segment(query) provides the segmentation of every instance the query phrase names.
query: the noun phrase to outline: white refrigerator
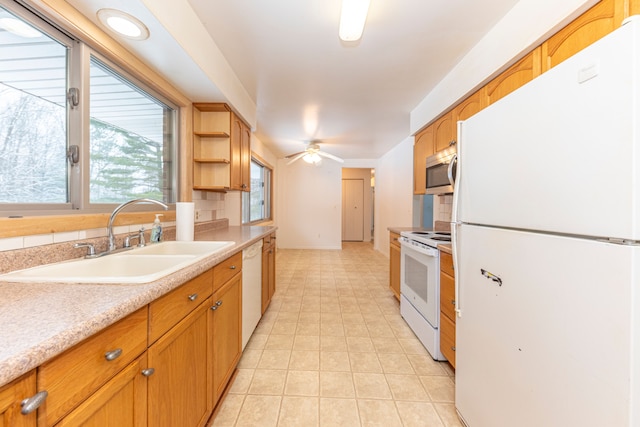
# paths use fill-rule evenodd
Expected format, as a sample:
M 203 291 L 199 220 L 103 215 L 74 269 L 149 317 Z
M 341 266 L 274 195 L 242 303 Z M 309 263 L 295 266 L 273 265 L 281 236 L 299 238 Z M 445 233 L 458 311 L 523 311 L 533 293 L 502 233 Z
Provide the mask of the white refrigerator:
M 632 18 L 621 28 L 459 125 L 459 172 L 454 195 L 453 221 L 457 303 L 455 406 L 461 418 L 469 427 L 640 426 L 640 134 L 640 22 Z

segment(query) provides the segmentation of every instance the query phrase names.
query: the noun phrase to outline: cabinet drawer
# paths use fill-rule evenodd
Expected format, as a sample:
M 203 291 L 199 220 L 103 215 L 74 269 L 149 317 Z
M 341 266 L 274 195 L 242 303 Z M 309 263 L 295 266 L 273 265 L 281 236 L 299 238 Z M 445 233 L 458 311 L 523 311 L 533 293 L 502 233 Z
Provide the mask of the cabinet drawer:
M 48 394 L 45 404 L 38 409 L 38 426 L 52 425 L 138 356 L 143 353 L 147 346 L 147 306 L 139 310 L 84 341 L 38 368 L 38 391 L 47 390 Z
M 451 319 L 455 324 L 455 286 L 454 279 L 447 274 L 441 272 L 440 279 L 440 306 L 441 312 Z
M 442 354 L 446 357 L 450 364 L 455 368 L 455 354 L 456 350 L 455 325 L 449 318 L 441 314 L 440 319 L 440 346 Z
M 275 244 L 275 240 L 276 238 L 275 233 L 273 233 L 263 238 L 263 247 L 270 247 Z
M 440 251 L 440 268 L 441 272 L 444 272 L 452 277 L 455 277 L 452 255 L 448 253 Z
M 213 288 L 214 292 L 216 291 L 225 283 L 236 274 L 240 272 L 242 268 L 242 253 L 240 252 L 235 255 L 222 262 L 214 267 L 213 270 L 214 277 L 213 278 Z
M 213 270 L 209 270 L 160 298 L 152 302 L 149 306 L 149 342 L 153 343 L 172 327 L 209 297 L 213 293 L 212 280 Z
M 392 232 L 390 232 L 390 244 L 400 248 L 400 244 L 398 240 L 400 236 L 400 234 Z

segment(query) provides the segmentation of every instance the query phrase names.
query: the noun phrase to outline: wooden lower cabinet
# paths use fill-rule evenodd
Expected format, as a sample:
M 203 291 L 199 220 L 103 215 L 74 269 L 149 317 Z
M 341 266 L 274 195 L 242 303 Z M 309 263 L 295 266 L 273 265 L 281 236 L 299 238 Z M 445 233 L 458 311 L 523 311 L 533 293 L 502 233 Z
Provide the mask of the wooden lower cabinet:
M 442 353 L 454 369 L 456 365 L 455 356 L 456 346 L 455 323 L 456 318 L 455 311 L 455 276 L 452 255 L 441 251 L 440 254 L 440 349 Z
M 211 392 L 211 366 L 210 319 L 211 297 L 207 300 L 171 329 L 148 349 L 148 366 L 156 371 L 148 379 L 148 426 L 201 426 L 205 424 L 213 408 Z
M 61 420 L 56 426 L 62 427 L 69 426 L 98 427 L 135 427 L 147 425 L 147 378 L 143 373 L 147 368 L 147 355 L 146 353 L 124 369 L 70 413 Z
M 146 350 L 148 329 L 147 318 L 147 307 L 144 307 L 80 343 L 39 367 L 37 373 L 37 381 L 38 391 L 46 390 L 48 395 L 43 405 L 38 408 L 38 425 L 41 427 L 53 425 L 84 401 Z
M 262 268 L 262 315 L 268 307 L 275 292 L 276 284 L 275 276 L 276 264 L 276 256 L 275 233 L 273 233 L 263 239 Z
M 0 427 L 36 427 L 36 411 L 26 415 L 21 414 L 21 402 L 26 398 L 33 396 L 36 392 L 36 374 L 34 370 L 4 386 L 0 387 Z
M 213 397 L 214 405 L 222 395 L 226 386 L 234 372 L 242 352 L 242 274 L 238 274 L 222 285 L 213 296 L 211 309 L 212 315 L 211 339 L 212 347 Z
M 390 271 L 389 286 L 397 300 L 401 299 L 400 298 L 400 284 L 401 276 L 400 278 L 401 253 L 400 244 L 398 240 L 400 236 L 398 233 L 390 232 L 390 266 L 389 273 Z

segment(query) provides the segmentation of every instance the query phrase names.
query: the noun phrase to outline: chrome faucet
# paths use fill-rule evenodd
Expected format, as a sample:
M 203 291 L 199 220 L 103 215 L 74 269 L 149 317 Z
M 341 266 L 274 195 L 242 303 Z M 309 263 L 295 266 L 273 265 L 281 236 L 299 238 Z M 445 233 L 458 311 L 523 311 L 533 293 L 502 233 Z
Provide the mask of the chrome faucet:
M 108 236 L 109 244 L 107 252 L 110 252 L 116 250 L 115 237 L 113 231 L 113 223 L 117 215 L 121 210 L 130 205 L 134 204 L 151 203 L 156 204 L 163 207 L 167 211 L 169 206 L 164 203 L 154 199 L 144 198 L 130 200 L 124 203 L 115 208 L 110 217 L 107 227 Z

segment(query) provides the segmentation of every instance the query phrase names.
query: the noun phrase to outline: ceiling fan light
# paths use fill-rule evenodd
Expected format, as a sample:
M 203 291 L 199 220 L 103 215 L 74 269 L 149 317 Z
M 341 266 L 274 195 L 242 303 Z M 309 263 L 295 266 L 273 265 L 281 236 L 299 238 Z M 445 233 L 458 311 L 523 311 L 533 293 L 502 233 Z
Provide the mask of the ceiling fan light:
M 339 37 L 344 41 L 356 41 L 361 38 L 365 23 L 368 11 L 370 0 L 342 0 L 341 16 L 339 30 Z
M 321 161 L 321 157 L 316 153 L 308 153 L 303 156 L 303 160 L 308 163 L 311 164 L 315 164 L 320 162 Z

